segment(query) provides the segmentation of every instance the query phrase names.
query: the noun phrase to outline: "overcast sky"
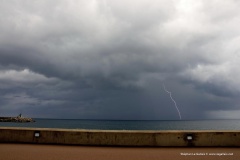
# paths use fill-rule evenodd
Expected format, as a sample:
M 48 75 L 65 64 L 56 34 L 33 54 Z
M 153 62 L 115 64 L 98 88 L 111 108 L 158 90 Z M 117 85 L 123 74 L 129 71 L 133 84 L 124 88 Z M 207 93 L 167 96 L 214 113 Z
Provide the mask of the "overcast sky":
M 168 92 L 164 91 L 163 83 L 175 101 L 183 119 L 223 119 L 240 118 L 240 13 L 240 1 L 236 0 L 123 0 L 59 0 L 55 1 L 45 0 L 0 0 L 0 116 L 15 116 L 20 113 L 28 117 L 51 118 L 107 119 L 161 120 L 179 120 L 178 111 Z

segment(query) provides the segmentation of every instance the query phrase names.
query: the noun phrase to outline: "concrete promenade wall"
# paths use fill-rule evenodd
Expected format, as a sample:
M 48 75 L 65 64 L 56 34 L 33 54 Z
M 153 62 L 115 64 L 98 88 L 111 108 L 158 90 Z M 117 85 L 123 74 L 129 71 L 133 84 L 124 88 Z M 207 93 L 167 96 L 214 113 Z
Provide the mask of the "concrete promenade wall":
M 240 147 L 240 131 L 198 131 L 194 130 L 186 131 L 142 131 L 108 130 L 86 130 L 64 129 L 55 129 L 33 128 L 22 128 L 0 127 L 0 143 L 23 143 L 46 144 L 54 144 L 77 145 L 87 145 L 120 146 L 149 146 L 153 147 L 168 146 L 177 146 L 181 147 L 192 146 L 201 147 L 199 146 L 226 147 Z

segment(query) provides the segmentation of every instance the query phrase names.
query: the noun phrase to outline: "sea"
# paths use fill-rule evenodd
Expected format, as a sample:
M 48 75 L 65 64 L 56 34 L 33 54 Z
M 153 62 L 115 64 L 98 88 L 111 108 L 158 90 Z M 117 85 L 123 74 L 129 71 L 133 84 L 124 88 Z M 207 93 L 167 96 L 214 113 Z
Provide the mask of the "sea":
M 240 120 L 153 120 L 97 120 L 91 120 L 69 119 L 43 119 L 38 118 L 34 119 L 37 122 L 23 123 L 0 122 L 0 127 L 17 127 L 40 128 L 50 128 L 71 129 L 77 129 L 100 130 L 240 130 Z

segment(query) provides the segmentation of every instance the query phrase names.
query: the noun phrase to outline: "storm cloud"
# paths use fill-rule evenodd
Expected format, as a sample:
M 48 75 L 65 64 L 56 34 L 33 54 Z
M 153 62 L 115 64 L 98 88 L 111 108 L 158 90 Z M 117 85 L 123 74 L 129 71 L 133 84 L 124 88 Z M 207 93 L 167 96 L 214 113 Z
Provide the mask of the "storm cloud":
M 178 104 L 183 119 L 239 118 L 240 108 L 239 103 L 240 87 L 240 68 L 239 64 L 240 56 L 240 10 L 239 12 L 240 2 L 233 0 L 226 1 L 222 0 L 218 1 L 162 0 L 138 0 L 126 1 L 98 0 L 62 0 L 54 1 L 11 0 L 0 2 L 0 104 L 1 116 L 15 115 L 20 112 L 31 117 L 95 119 L 145 119 L 149 120 L 168 119 L 178 119 L 178 114 L 169 96 L 163 89 L 162 84 L 164 83 Z

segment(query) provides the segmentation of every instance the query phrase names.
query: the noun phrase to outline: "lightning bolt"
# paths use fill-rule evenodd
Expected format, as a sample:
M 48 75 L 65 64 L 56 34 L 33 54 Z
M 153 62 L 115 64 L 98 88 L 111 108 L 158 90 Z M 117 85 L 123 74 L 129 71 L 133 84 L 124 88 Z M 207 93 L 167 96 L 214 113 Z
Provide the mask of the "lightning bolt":
M 176 109 L 179 115 L 180 121 L 182 119 L 181 116 L 181 114 L 178 107 L 177 108 L 177 103 L 176 102 L 173 98 L 171 92 L 167 90 L 163 82 L 163 87 L 166 93 L 167 92 L 168 93 L 175 106 Z

